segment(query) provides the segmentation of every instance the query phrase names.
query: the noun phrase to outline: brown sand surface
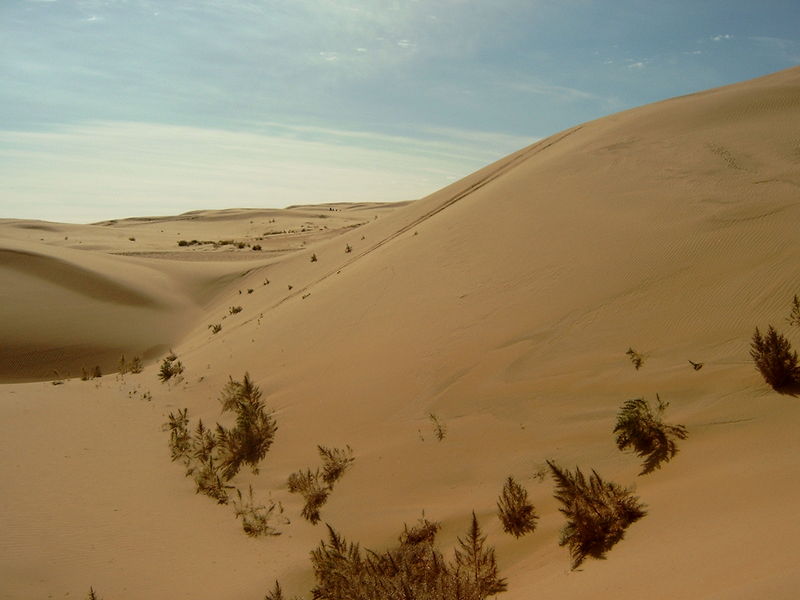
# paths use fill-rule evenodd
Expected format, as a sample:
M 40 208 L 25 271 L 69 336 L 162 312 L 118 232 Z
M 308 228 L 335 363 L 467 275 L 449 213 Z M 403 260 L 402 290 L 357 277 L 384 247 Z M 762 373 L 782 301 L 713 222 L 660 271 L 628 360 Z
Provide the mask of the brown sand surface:
M 327 205 L 276 210 L 204 211 L 168 218 L 128 219 L 89 226 L 0 221 L 0 293 L 3 299 L 0 402 L 1 502 L 0 598 L 83 597 L 91 584 L 105 598 L 261 598 L 277 578 L 289 594 L 307 594 L 314 582 L 307 556 L 326 532 L 300 518 L 301 500 L 286 490 L 289 473 L 317 463 L 316 445 L 352 446 L 357 459 L 322 509 L 323 520 L 368 548 L 383 549 L 422 514 L 443 524 L 440 543 L 447 553 L 475 510 L 510 587 L 504 598 L 795 598 L 799 587 L 800 493 L 800 400 L 766 386 L 747 355 L 753 330 L 774 324 L 800 345 L 800 331 L 785 322 L 793 294 L 800 293 L 800 67 L 748 82 L 653 104 L 575 127 L 530 146 L 424 199 L 401 205 Z M 247 371 L 261 388 L 280 425 L 275 441 L 258 475 L 243 470 L 232 483 L 283 503 L 288 520 L 278 537 L 251 539 L 243 534 L 231 511 L 198 494 L 169 455 L 163 423 L 179 407 L 210 424 L 220 419 L 218 396 L 229 376 L 240 378 Z M 601 561 L 589 560 L 576 572 L 558 541 L 562 521 L 550 479 L 534 477 L 547 458 L 634 487 L 649 511 Z M 654 400 L 657 393 L 671 404 L 667 417 L 690 431 L 673 461 L 651 474 L 639 477 L 639 459 L 616 449 L 612 430 L 620 403 L 636 396 Z M 524 483 L 541 517 L 537 531 L 518 540 L 503 533 L 494 504 L 508 474 Z M 181 382 L 159 383 L 158 363 L 171 346 L 187 369 Z M 115 375 L 113 367 L 122 352 L 148 358 L 143 374 Z M 258 243 L 263 250 L 206 244 L 178 247 L 177 240 Z M 77 380 L 81 367 L 102 364 L 104 378 Z M 434 437 L 428 415 L 434 412 L 448 429 L 443 442 Z M 644 355 L 644 366 L 636 371 L 624 353 L 631 346 Z M 54 370 L 74 376 L 58 386 L 50 382 Z

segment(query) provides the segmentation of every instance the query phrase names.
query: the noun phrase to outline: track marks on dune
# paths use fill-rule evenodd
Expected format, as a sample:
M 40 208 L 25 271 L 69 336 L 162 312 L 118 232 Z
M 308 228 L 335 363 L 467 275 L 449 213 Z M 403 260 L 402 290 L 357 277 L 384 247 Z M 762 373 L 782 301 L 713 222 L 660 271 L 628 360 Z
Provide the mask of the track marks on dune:
M 304 294 L 313 286 L 325 280 L 361 259 L 369 255 L 425 222 L 504 175 L 537 154 L 547 149 L 580 130 L 584 126 L 578 126 L 536 143 L 527 149 L 520 151 L 509 160 L 503 163 L 469 186 L 446 199 L 434 208 L 378 241 L 364 251 L 357 253 L 351 258 L 307 285 L 293 292 L 274 304 L 271 308 L 276 308 L 291 299 Z

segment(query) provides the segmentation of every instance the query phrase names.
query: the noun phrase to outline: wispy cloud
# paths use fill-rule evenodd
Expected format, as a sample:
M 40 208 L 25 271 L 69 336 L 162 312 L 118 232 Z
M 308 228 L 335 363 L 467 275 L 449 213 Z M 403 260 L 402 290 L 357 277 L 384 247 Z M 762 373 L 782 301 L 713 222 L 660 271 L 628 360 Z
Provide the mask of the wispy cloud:
M 201 207 L 273 206 L 326 201 L 393 201 L 419 198 L 533 140 L 483 132 L 444 130 L 424 131 L 419 139 L 374 133 L 265 123 L 259 133 L 139 123 L 94 122 L 45 132 L 0 132 L 0 178 L 4 183 L 0 198 L 2 216 L 85 222 L 130 215 L 174 213 Z
M 726 40 L 730 40 L 734 38 L 735 37 L 731 34 L 719 34 L 711 37 L 710 39 L 715 42 L 718 42 Z

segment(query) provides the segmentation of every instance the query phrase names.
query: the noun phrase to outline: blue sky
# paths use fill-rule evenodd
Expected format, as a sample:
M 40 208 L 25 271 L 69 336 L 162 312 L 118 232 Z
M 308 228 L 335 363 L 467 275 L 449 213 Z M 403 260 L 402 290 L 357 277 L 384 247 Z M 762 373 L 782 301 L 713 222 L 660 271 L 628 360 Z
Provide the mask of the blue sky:
M 192 209 L 243 206 L 275 206 L 318 201 L 386 201 L 420 197 L 508 153 L 569 126 L 638 105 L 754 77 L 800 64 L 800 3 L 796 0 L 482 0 L 0 0 L 0 216 L 82 222 L 137 215 L 172 214 Z

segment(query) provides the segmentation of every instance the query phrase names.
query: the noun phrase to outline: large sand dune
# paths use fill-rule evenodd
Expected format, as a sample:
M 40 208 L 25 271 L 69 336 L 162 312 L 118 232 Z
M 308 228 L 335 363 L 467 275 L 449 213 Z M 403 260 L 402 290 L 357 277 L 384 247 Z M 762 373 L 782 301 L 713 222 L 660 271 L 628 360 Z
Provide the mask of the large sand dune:
M 475 510 L 509 582 L 506 598 L 795 598 L 798 576 L 800 439 L 796 431 L 800 402 L 765 385 L 748 358 L 752 330 L 773 323 L 800 344 L 800 333 L 785 322 L 793 294 L 800 293 L 800 68 L 749 82 L 657 103 L 575 127 L 530 146 L 428 197 L 406 205 L 315 206 L 273 211 L 206 211 L 170 218 L 133 219 L 87 226 L 7 221 L 0 223 L 0 273 L 4 305 L 0 370 L 0 435 L 4 441 L 0 598 L 81 596 L 92 585 L 106 598 L 260 598 L 277 577 L 288 593 L 306 594 L 313 583 L 307 556 L 326 532 L 299 517 L 301 502 L 285 488 L 288 473 L 316 463 L 316 445 L 353 446 L 357 460 L 323 507 L 323 520 L 370 548 L 383 548 L 422 514 L 443 524 L 441 547 L 449 549 Z M 259 475 L 242 472 L 233 483 L 282 501 L 290 520 L 279 537 L 254 540 L 243 535 L 230 510 L 198 495 L 170 458 L 161 425 L 176 407 L 212 423 L 220 418 L 217 396 L 230 375 L 239 379 L 246 370 L 261 387 L 280 427 Z M 563 521 L 549 481 L 533 477 L 546 459 L 597 471 L 609 479 L 635 487 L 649 512 L 602 561 L 588 561 L 575 573 L 558 539 Z M 637 478 L 639 460 L 616 449 L 612 433 L 617 409 L 625 399 L 659 394 L 671 403 L 668 419 L 686 425 L 690 433 L 674 460 L 655 473 Z M 161 384 L 154 361 L 142 373 L 84 381 L 11 383 L 102 363 L 107 374 L 121 352 L 161 358 L 171 346 L 186 367 L 183 383 Z M 494 504 L 508 474 L 524 482 L 541 517 L 537 532 L 516 540 L 501 531 Z M 228 239 L 264 246 L 260 254 L 247 247 L 175 244 L 177 240 Z M 435 441 L 428 416 L 433 411 L 448 428 L 445 440 Z M 645 355 L 637 372 L 624 353 L 631 346 Z

